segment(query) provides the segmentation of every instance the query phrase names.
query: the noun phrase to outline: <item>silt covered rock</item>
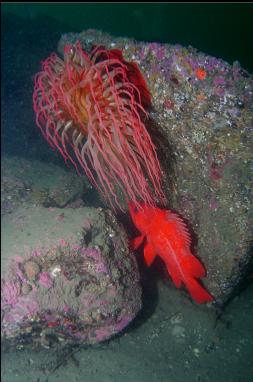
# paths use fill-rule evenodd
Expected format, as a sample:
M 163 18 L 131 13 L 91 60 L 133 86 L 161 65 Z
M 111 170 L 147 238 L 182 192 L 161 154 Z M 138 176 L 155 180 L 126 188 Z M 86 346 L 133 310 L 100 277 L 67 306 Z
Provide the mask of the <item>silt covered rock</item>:
M 62 208 L 82 198 L 87 192 L 90 187 L 85 177 L 79 177 L 75 170 L 69 171 L 52 163 L 48 164 L 37 160 L 30 160 L 18 157 L 6 155 L 2 157 L 1 167 L 2 171 L 1 194 L 1 214 L 11 213 L 18 207 L 26 203 L 40 205 L 46 207 L 55 207 Z
M 65 237 L 43 246 L 35 248 L 24 256 L 16 256 L 12 259 L 2 280 L 1 306 L 2 324 L 1 335 L 4 343 L 13 345 L 19 348 L 29 344 L 33 346 L 37 344 L 48 348 L 53 342 L 92 344 L 105 340 L 123 330 L 133 319 L 141 308 L 141 291 L 137 266 L 134 256 L 129 252 L 126 235 L 123 229 L 119 226 L 111 212 L 100 209 L 87 208 L 82 210 L 83 224 L 75 237 Z M 78 212 L 74 209 L 72 215 Z

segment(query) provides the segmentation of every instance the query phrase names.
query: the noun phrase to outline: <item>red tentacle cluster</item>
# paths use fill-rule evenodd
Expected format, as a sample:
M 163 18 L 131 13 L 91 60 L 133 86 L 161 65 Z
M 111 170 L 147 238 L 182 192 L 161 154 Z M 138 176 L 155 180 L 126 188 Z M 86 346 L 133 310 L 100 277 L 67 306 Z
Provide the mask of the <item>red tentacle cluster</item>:
M 119 188 L 127 201 L 131 200 L 135 202 L 142 201 L 149 204 L 154 204 L 156 198 L 162 201 L 164 197 L 161 186 L 161 170 L 154 146 L 143 122 L 148 117 L 147 108 L 152 101 L 144 79 L 136 63 L 130 63 L 125 61 L 120 50 L 107 50 L 101 46 L 93 49 L 90 55 L 83 51 L 79 42 L 72 46 L 67 45 L 64 50 L 64 59 L 59 58 L 56 54 L 52 54 L 42 64 L 42 71 L 36 75 L 33 99 L 34 108 L 36 115 L 36 123 L 51 146 L 58 149 L 66 162 L 69 161 L 78 169 L 77 163 L 79 163 L 92 183 L 114 207 L 121 207 L 117 195 Z

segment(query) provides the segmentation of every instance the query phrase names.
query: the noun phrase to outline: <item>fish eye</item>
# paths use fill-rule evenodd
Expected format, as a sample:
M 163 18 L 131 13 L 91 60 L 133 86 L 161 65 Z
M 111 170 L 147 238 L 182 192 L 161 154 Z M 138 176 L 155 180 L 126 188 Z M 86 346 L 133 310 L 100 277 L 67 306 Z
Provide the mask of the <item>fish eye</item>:
M 137 206 L 134 206 L 134 211 L 135 213 L 139 212 L 139 210 Z

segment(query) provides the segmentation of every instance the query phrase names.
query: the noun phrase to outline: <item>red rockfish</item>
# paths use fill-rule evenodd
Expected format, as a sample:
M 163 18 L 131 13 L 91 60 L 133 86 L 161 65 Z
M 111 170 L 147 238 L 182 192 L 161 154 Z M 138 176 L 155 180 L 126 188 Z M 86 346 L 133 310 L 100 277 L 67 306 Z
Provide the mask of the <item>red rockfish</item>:
M 213 298 L 196 279 L 206 276 L 205 267 L 201 263 L 190 251 L 191 239 L 188 229 L 184 222 L 177 214 L 170 211 L 162 209 L 142 203 L 137 206 L 134 202 L 129 202 L 129 208 L 130 214 L 135 225 L 142 234 L 133 239 L 132 245 L 134 249 L 138 249 L 145 237 L 144 253 L 144 257 L 147 267 L 151 265 L 156 256 L 159 256 L 165 263 L 167 270 L 175 285 L 178 289 L 183 283 L 189 292 L 193 300 L 200 303 L 212 302 Z

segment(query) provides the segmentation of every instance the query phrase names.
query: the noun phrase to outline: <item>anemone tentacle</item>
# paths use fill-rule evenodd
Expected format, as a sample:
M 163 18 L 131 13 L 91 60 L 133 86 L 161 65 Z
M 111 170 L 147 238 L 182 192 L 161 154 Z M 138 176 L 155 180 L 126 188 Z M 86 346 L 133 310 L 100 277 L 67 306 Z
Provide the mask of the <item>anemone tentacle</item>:
M 36 122 L 43 135 L 52 147 L 59 150 L 66 163 L 71 162 L 79 172 L 78 162 L 91 182 L 102 194 L 112 207 L 121 208 L 116 189 L 120 189 L 127 202 L 131 199 L 134 203 L 143 202 L 150 204 L 155 204 L 157 199 L 161 202 L 165 200 L 162 188 L 162 174 L 155 147 L 145 126 L 144 122 L 148 117 L 147 106 L 150 102 L 150 96 L 145 81 L 136 64 L 127 62 L 123 58 L 120 50 L 107 50 L 102 47 L 96 47 L 89 55 L 83 51 L 79 42 L 72 46 L 67 45 L 64 50 L 64 61 L 53 52 L 42 64 L 42 71 L 35 76 L 33 103 L 36 116 Z

